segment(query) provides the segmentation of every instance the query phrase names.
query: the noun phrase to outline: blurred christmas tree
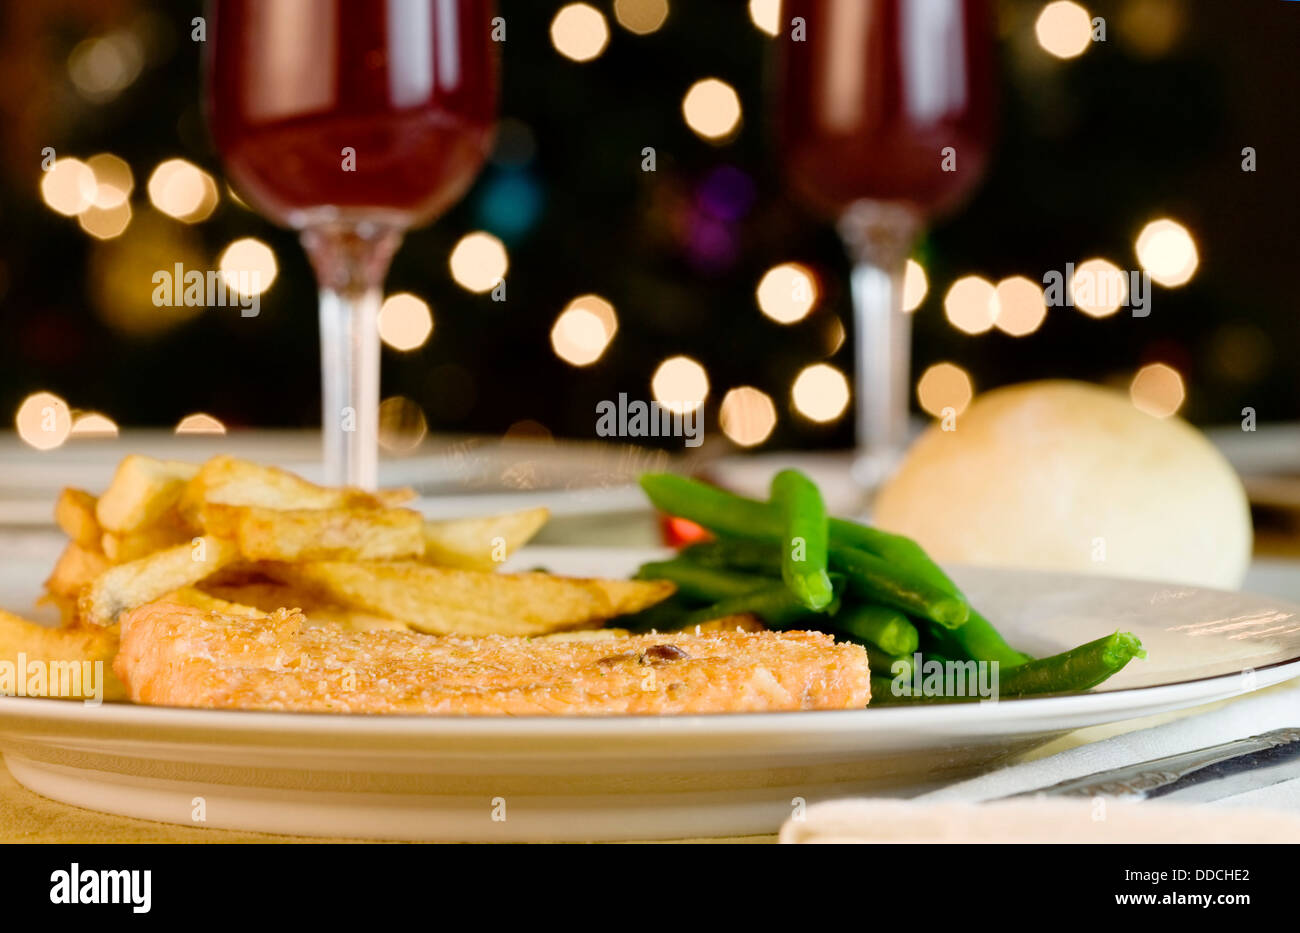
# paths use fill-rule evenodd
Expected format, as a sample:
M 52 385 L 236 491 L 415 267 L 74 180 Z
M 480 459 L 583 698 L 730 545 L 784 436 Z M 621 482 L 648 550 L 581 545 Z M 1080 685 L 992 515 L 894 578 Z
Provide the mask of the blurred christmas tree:
M 788 196 L 770 134 L 768 74 L 774 43 L 736 0 L 599 0 L 609 41 L 589 62 L 574 61 L 559 52 L 550 27 L 560 3 L 503 0 L 503 120 L 494 158 L 467 197 L 435 225 L 410 234 L 392 269 L 388 291 L 415 293 L 433 308 L 433 336 L 416 350 L 384 352 L 384 395 L 412 398 L 435 431 L 548 431 L 557 436 L 592 438 L 596 403 L 623 393 L 646 399 L 660 363 L 681 355 L 699 363 L 708 379 L 707 424 L 712 432 L 729 389 L 758 390 L 733 397 L 732 433 L 748 440 L 763 434 L 769 397 L 775 421 L 767 446 L 848 446 L 850 413 L 820 425 L 792 410 L 791 384 L 803 368 L 823 361 L 847 373 L 852 364 L 847 265 L 832 229 Z M 917 247 L 930 287 L 916 314 L 915 377 L 936 361 L 954 362 L 981 389 L 1030 378 L 1073 377 L 1127 385 L 1142 364 L 1162 361 L 1180 373 L 1188 389 L 1182 413 L 1200 421 L 1229 421 L 1250 405 L 1267 421 L 1300 417 L 1300 387 L 1285 366 L 1284 347 L 1300 345 L 1300 328 L 1288 290 L 1300 177 L 1288 167 L 1297 145 L 1293 51 L 1300 43 L 1300 4 L 1149 0 L 1087 4 L 1105 22 L 1106 38 L 1069 61 L 1049 55 L 1034 31 L 1044 3 L 1006 0 L 998 6 L 1002 62 L 1001 141 L 989 177 L 972 202 Z M 171 425 L 190 411 L 205 410 L 230 425 L 312 427 L 319 419 L 314 284 L 295 234 L 270 226 L 230 196 L 203 124 L 199 43 L 190 37 L 198 2 L 65 1 L 4 5 L 0 101 L 4 118 L 0 187 L 0 410 L 12 412 L 27 393 L 44 388 L 125 424 Z M 1177 220 L 1193 237 L 1200 263 L 1185 286 L 1154 289 L 1149 318 L 1054 308 L 1031 333 L 967 335 L 944 318 L 944 293 L 961 276 L 1031 279 L 1095 256 L 1136 269 L 1135 240 L 1146 223 L 1162 217 Z M 255 319 L 227 307 L 180 315 L 151 305 L 148 273 L 176 261 L 209 268 L 230 243 L 248 236 L 268 244 L 279 268 Z M 126 214 L 113 198 L 78 218 L 58 214 L 40 197 L 43 151 L 62 156 L 118 155 L 134 176 Z M 469 291 L 452 280 L 447 260 L 463 235 L 493 233 L 508 250 L 507 301 Z M 209 217 L 175 219 L 151 203 L 148 182 L 161 162 L 181 158 L 216 179 Z M 760 313 L 754 291 L 769 269 L 790 261 L 811 271 L 817 296 L 806 316 L 786 325 Z M 683 120 L 683 96 L 698 81 L 712 76 L 736 91 L 742 117 L 722 142 L 707 141 Z M 555 323 L 570 302 L 590 294 L 578 313 Z M 1246 146 L 1258 153 L 1255 172 L 1241 170 Z

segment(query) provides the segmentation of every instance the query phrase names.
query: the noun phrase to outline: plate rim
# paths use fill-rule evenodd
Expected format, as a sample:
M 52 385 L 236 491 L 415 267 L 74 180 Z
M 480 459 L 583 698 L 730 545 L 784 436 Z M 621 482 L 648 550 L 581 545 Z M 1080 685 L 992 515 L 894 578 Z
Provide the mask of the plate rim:
M 978 723 L 986 726 L 1025 724 L 1071 712 L 1070 707 L 1087 706 L 1087 712 L 1103 713 L 1135 707 L 1141 710 L 1203 697 L 1204 702 L 1246 694 L 1300 678 L 1300 656 L 1252 669 L 1274 673 L 1250 689 L 1213 689 L 1241 679 L 1241 672 L 1101 692 L 962 703 L 941 703 L 859 709 L 669 715 L 635 714 L 529 716 L 410 714 L 356 714 L 260 710 L 231 710 L 121 703 L 89 704 L 83 701 L 30 697 L 0 696 L 0 735 L 13 723 L 38 721 L 162 728 L 169 732 L 201 730 L 226 735 L 250 731 L 306 735 L 332 734 L 358 738 L 463 737 L 467 734 L 487 738 L 573 738 L 610 733 L 638 737 L 665 732 L 745 735 L 770 731 L 775 723 L 786 723 L 801 732 L 841 732 L 843 724 L 870 716 L 897 725 L 958 727 Z M 981 711 L 985 707 L 1012 711 L 992 715 Z M 1147 703 L 1155 691 L 1171 694 Z

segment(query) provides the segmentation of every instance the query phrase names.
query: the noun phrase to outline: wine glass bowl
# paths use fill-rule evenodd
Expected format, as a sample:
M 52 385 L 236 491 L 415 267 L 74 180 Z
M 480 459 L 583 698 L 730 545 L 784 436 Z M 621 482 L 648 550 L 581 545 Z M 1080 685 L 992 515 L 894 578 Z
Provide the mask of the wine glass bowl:
M 910 321 L 901 309 L 903 272 L 909 252 L 927 222 L 957 207 L 978 183 L 986 167 L 994 136 L 996 86 L 992 13 L 987 0 L 785 0 L 782 20 L 792 31 L 783 36 L 778 131 L 790 187 L 807 204 L 835 221 L 854 267 L 852 276 L 855 334 L 857 477 L 867 488 L 878 484 L 894 465 L 906 442 L 910 391 Z
M 781 142 L 791 186 L 806 202 L 835 219 L 858 200 L 904 203 L 929 219 L 950 211 L 968 195 L 983 174 L 993 140 L 995 103 L 991 16 L 984 0 L 788 0 L 788 17 L 803 17 L 808 24 L 806 40 L 786 42 L 782 85 Z
M 404 230 L 436 218 L 464 194 L 486 159 L 497 114 L 498 66 L 491 0 L 214 0 L 208 75 L 208 116 L 216 147 L 233 185 L 255 210 L 273 221 L 299 230 L 321 287 L 321 320 L 324 459 L 328 481 L 371 487 L 376 483 L 379 345 L 376 321 L 383 279 Z

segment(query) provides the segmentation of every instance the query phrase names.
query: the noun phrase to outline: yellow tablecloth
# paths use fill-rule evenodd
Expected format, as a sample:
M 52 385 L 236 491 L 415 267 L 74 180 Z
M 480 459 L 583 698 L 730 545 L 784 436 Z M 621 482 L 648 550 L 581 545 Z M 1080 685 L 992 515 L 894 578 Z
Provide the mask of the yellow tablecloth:
M 95 812 L 53 801 L 35 794 L 16 782 L 6 767 L 0 767 L 0 843 L 90 843 L 347 843 L 370 842 L 380 840 L 292 836 L 201 828 L 161 823 Z M 727 838 L 702 838 L 672 841 L 691 843 L 776 843 L 777 837 L 773 835 Z

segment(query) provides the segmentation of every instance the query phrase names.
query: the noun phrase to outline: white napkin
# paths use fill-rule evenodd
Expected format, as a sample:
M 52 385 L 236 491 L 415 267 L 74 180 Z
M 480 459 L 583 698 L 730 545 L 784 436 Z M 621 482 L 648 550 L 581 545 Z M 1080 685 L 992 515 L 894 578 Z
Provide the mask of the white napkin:
M 788 820 L 780 832 L 781 843 L 1189 843 L 1300 843 L 1300 815 L 1269 810 L 1244 809 L 1228 811 L 1208 807 L 1154 802 L 1147 803 L 1071 798 L 1041 798 L 983 803 L 879 800 L 848 800 L 827 802 L 808 807 L 803 820 Z
M 1153 727 L 1130 732 L 1074 748 L 1041 759 L 1019 763 L 921 795 L 917 800 L 984 800 L 1041 788 L 1069 779 L 1169 755 L 1188 752 L 1285 727 L 1300 727 L 1300 684 L 1291 684 L 1243 697 L 1201 714 L 1187 716 Z M 1289 805 L 1299 813 L 1297 780 L 1267 788 L 1224 800 L 1219 806 L 1238 802 L 1255 806 Z
M 1018 763 L 907 800 L 832 800 L 808 808 L 801 820 L 788 820 L 781 832 L 782 842 L 915 841 L 979 842 L 1088 841 L 1300 841 L 1300 778 L 1205 805 L 1108 802 L 1100 820 L 1092 800 L 1022 800 L 973 805 L 977 802 L 1042 788 L 1063 781 L 1168 755 L 1191 751 L 1284 727 L 1300 727 L 1300 684 L 1293 683 L 1235 700 L 1203 712 L 1076 747 L 1040 759 Z

